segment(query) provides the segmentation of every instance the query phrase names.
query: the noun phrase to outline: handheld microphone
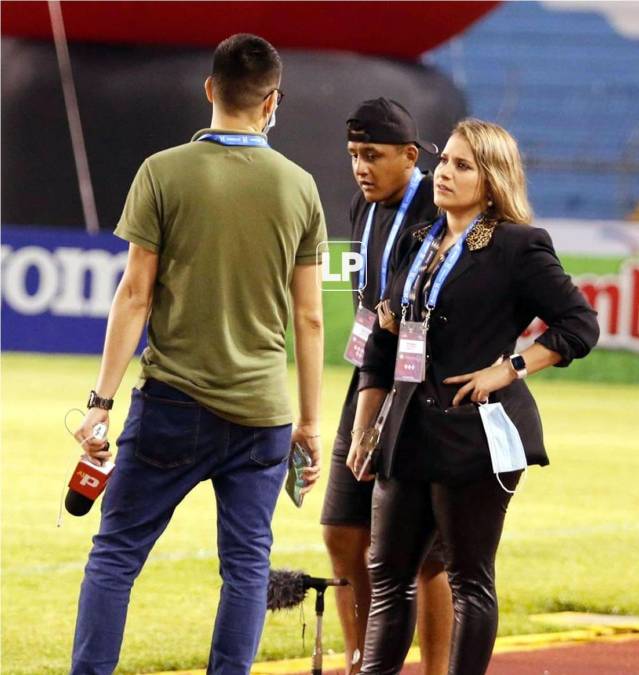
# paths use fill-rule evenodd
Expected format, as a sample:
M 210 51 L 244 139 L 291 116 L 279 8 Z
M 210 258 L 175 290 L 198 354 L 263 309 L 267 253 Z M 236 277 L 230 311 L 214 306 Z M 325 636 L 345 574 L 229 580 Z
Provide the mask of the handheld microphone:
M 92 463 L 85 454 L 78 463 L 68 485 L 69 489 L 65 499 L 65 508 L 71 515 L 82 516 L 88 513 L 95 501 L 104 490 L 115 465 L 108 461 L 99 466 Z M 101 423 L 94 426 L 92 437 L 99 440 L 104 439 L 107 431 L 106 425 Z M 104 449 L 109 447 L 108 441 Z

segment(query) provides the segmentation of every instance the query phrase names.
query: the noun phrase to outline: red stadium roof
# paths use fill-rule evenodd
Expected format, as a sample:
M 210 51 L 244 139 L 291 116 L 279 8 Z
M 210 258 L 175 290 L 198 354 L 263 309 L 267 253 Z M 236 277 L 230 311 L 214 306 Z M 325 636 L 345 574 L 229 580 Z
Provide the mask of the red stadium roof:
M 234 32 L 249 32 L 259 34 L 281 48 L 329 50 L 344 50 L 402 58 L 413 58 L 457 34 L 497 5 L 498 1 L 476 2 L 352 2 L 336 1 L 314 2 L 192 2 L 188 1 L 120 2 L 61 2 L 68 40 L 108 43 L 131 43 L 212 46 Z M 1 3 L 2 34 L 8 36 L 51 39 L 51 30 L 47 3 L 14 1 Z

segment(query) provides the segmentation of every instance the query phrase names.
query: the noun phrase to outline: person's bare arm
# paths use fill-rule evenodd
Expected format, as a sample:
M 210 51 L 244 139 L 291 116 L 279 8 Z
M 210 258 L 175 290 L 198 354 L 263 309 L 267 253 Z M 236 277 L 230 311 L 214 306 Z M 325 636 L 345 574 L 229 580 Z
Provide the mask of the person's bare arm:
M 296 265 L 294 270 L 291 288 L 293 304 L 293 320 L 295 339 L 295 357 L 297 369 L 298 383 L 299 417 L 294 428 L 292 440 L 307 448 L 313 461 L 313 466 L 305 471 L 306 486 L 302 492 L 307 492 L 318 479 L 321 460 L 320 425 L 320 405 L 324 339 L 321 290 L 316 279 L 317 269 L 315 265 Z
M 114 398 L 129 363 L 134 354 L 149 314 L 157 272 L 158 255 L 135 244 L 130 243 L 126 269 L 116 291 L 109 314 L 104 347 L 99 374 L 95 388 L 96 393 L 103 398 Z M 103 449 L 106 441 L 84 440 L 91 437 L 94 425 L 100 422 L 108 425 L 109 419 L 108 411 L 93 407 L 87 413 L 81 426 L 75 433 L 76 439 L 81 442 L 86 453 L 94 459 L 102 461 L 108 459 L 112 454 Z

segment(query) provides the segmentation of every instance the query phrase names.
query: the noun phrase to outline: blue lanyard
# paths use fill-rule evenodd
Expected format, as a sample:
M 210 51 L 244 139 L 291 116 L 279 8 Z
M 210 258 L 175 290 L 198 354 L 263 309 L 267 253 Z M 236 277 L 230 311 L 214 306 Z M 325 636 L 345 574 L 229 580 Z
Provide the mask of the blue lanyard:
M 392 227 L 386 242 L 381 263 L 379 297 L 382 298 L 386 289 L 387 283 L 389 259 L 396 239 L 401 228 L 408 209 L 420 185 L 423 175 L 419 169 L 415 167 L 405 193 L 395 216 Z M 361 294 L 365 284 L 365 272 L 367 268 L 367 261 L 368 245 L 376 206 L 374 202 L 369 209 L 360 249 L 363 265 L 359 273 L 358 289 Z
M 439 270 L 431 286 L 426 305 L 427 311 L 430 313 L 437 303 L 441 289 L 446 279 L 458 261 L 462 253 L 464 243 L 467 236 L 483 216 L 482 214 L 473 220 L 451 249 L 444 263 Z M 441 231 L 445 222 L 445 217 L 441 217 L 434 223 L 422 244 L 415 259 L 412 264 L 404 286 L 402 298 L 402 308 L 405 309 L 410 303 L 410 295 L 417 281 L 424 260 L 434 240 Z
M 410 268 L 404 287 L 402 297 L 402 307 L 407 307 L 410 303 L 410 294 L 416 282 L 424 261 L 434 241 L 442 230 L 446 219 L 442 216 L 432 225 L 417 254 Z
M 256 134 L 240 134 L 236 133 L 224 134 L 206 134 L 197 139 L 199 141 L 205 141 L 212 142 L 228 146 L 268 147 L 270 147 L 267 141 L 263 136 Z

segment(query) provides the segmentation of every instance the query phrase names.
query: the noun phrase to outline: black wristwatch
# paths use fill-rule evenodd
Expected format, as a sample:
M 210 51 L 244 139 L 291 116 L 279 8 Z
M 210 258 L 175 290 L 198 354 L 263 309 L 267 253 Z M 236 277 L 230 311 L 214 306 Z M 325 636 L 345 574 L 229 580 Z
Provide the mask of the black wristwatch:
M 114 399 L 103 398 L 98 395 L 95 390 L 91 390 L 90 393 L 87 404 L 88 409 L 94 408 L 98 408 L 106 410 L 111 410 L 114 403 Z
M 509 357 L 511 365 L 516 373 L 518 379 L 523 379 L 528 375 L 526 365 L 524 358 L 519 354 L 515 353 Z

